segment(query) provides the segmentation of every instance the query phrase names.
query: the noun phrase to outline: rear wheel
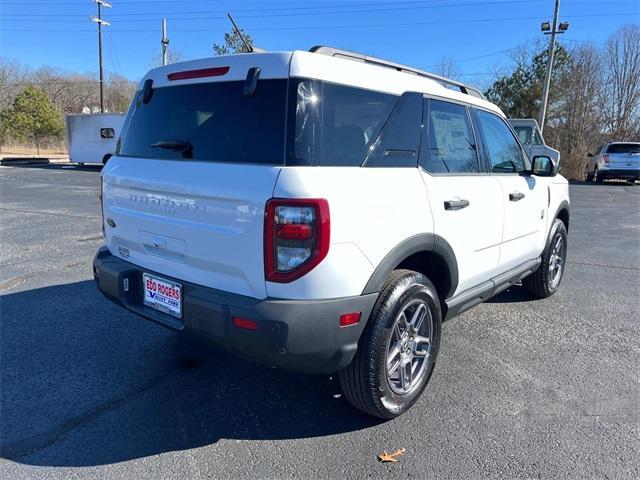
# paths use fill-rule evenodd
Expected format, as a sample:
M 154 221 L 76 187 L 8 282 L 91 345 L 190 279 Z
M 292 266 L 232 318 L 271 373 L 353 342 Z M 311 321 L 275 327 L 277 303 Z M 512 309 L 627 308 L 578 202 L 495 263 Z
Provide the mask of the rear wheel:
M 344 395 L 352 405 L 368 414 L 385 419 L 391 419 L 407 411 L 417 400 L 426 386 L 435 366 L 440 343 L 442 315 L 437 293 L 432 283 L 422 274 L 407 270 L 397 270 L 392 273 L 380 295 L 359 344 L 358 352 L 349 366 L 338 374 Z
M 547 245 L 542 255 L 542 262 L 536 271 L 522 281 L 522 285 L 529 293 L 538 298 L 546 298 L 554 294 L 557 290 L 560 284 L 565 268 L 567 248 L 567 232 L 564 224 L 561 220 L 556 219 L 553 224 Z
M 591 172 L 587 171 L 586 174 L 586 181 L 589 182 L 593 181 L 593 174 Z
M 597 167 L 594 170 L 593 177 L 593 181 L 600 184 L 603 183 L 604 179 L 601 174 L 599 174 Z

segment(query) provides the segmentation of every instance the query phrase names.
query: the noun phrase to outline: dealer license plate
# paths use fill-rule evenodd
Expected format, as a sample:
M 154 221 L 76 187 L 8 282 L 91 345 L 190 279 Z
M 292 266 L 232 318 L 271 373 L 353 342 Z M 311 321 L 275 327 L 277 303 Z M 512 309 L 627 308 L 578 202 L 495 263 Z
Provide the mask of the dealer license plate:
M 144 272 L 143 277 L 144 301 L 145 305 L 163 312 L 178 318 L 182 318 L 182 297 L 181 284 L 176 283 Z

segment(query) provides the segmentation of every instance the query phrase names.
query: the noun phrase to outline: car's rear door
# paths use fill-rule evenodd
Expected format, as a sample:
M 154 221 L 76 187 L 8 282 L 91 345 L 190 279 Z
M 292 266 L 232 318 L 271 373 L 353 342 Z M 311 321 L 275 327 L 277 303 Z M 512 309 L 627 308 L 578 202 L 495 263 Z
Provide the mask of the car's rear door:
M 501 201 L 504 212 L 504 225 L 501 242 L 498 273 L 504 272 L 539 256 L 542 250 L 547 219 L 548 189 L 545 179 L 522 173 L 528 168 L 528 161 L 515 135 L 504 119 L 494 113 L 479 109 L 473 109 L 482 135 L 487 168 L 501 186 Z
M 450 245 L 456 257 L 458 269 L 458 286 L 456 294 L 478 285 L 490 279 L 498 266 L 500 244 L 502 236 L 504 205 L 502 201 L 502 189 L 497 178 L 483 171 L 479 159 L 479 146 L 474 134 L 468 108 L 462 104 L 440 100 L 431 99 L 426 101 L 423 139 L 420 162 L 422 175 L 425 182 L 433 215 L 435 233 Z

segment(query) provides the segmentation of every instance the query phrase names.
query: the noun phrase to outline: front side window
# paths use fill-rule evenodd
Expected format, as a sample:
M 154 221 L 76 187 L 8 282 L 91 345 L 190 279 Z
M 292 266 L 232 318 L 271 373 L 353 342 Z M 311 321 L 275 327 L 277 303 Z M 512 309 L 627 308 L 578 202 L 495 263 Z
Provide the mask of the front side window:
M 433 173 L 471 173 L 478 172 L 478 162 L 476 146 L 466 107 L 461 105 L 437 100 L 429 100 L 427 124 L 428 128 L 427 141 L 422 150 L 426 170 Z
M 495 173 L 516 173 L 525 170 L 525 164 L 523 154 L 520 146 L 506 123 L 499 116 L 478 109 L 477 114 L 480 127 L 483 133 L 490 165 L 491 171 Z
M 124 124 L 118 154 L 124 156 L 179 160 L 183 159 L 216 162 L 272 164 L 282 164 L 284 160 L 284 144 L 287 79 L 273 80 L 259 80 L 255 96 L 244 96 L 244 81 L 204 83 L 155 88 L 148 103 L 143 103 L 139 92 L 135 97 Z
M 360 166 L 364 161 L 370 146 L 374 143 L 398 100 L 397 96 L 379 92 L 314 80 L 292 81 L 289 117 L 289 141 L 287 159 L 287 165 L 352 166 Z

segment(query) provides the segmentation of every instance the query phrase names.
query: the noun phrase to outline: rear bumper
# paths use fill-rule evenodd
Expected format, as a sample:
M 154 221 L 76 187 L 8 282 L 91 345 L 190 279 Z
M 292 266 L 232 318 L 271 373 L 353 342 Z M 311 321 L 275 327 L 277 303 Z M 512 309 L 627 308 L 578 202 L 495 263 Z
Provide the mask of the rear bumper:
M 328 300 L 303 300 L 257 299 L 196 285 L 155 272 L 149 272 L 182 284 L 182 320 L 143 305 L 142 297 L 142 275 L 144 270 L 111 254 L 104 246 L 96 253 L 93 264 L 94 277 L 97 285 L 106 298 L 145 318 L 228 351 L 259 362 L 305 373 L 329 374 L 340 370 L 349 364 L 356 352 L 358 341 L 378 295 L 374 294 Z M 339 327 L 339 318 L 342 313 L 362 312 L 362 318 L 359 324 L 346 327 Z M 255 331 L 240 329 L 232 325 L 231 317 L 241 317 L 253 320 L 258 324 Z
M 603 168 L 598 171 L 598 175 L 604 178 L 640 178 L 640 168 L 620 169 L 615 169 Z

